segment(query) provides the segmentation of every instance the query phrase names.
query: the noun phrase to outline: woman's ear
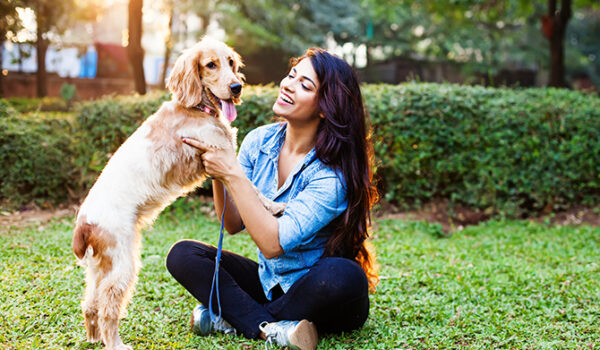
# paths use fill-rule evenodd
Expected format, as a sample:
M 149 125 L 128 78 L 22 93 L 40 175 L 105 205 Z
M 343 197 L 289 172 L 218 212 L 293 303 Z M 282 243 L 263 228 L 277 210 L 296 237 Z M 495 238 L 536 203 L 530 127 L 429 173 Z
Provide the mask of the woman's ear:
M 202 94 L 203 88 L 200 73 L 200 65 L 199 61 L 201 57 L 201 52 L 197 50 L 185 50 L 182 54 L 176 61 L 167 81 L 167 87 L 177 101 L 185 107 L 190 108 L 199 104 L 202 100 Z

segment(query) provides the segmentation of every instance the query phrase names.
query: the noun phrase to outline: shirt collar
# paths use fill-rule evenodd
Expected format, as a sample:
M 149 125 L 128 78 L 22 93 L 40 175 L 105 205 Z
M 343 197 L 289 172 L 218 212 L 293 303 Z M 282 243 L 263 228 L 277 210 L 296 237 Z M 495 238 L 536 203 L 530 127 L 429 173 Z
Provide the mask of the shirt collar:
M 287 123 L 281 122 L 277 127 L 273 135 L 261 146 L 260 150 L 274 160 L 277 159 L 279 154 L 285 138 L 285 134 Z
M 287 123 L 282 122 L 278 125 L 277 129 L 271 138 L 261 146 L 261 151 L 269 156 L 273 161 L 277 161 L 279 155 L 285 138 L 287 127 Z M 303 160 L 303 164 L 302 169 L 314 160 L 316 156 L 316 151 L 314 146 L 306 155 Z

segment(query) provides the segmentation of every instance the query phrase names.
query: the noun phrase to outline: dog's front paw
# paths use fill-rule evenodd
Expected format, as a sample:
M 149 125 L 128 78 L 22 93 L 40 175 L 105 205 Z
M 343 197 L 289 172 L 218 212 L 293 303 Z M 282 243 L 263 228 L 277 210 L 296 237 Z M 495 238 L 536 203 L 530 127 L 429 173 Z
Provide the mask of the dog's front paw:
M 283 215 L 284 211 L 286 207 L 286 203 L 274 202 L 272 202 L 267 208 L 270 213 L 274 216 L 278 217 L 282 215 Z

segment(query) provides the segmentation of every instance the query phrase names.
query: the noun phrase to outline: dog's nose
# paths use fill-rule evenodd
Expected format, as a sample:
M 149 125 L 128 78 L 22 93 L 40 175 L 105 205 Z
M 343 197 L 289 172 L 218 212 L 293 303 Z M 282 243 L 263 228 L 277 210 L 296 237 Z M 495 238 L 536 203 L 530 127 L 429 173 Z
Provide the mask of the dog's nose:
M 235 95 L 239 95 L 240 94 L 242 89 L 242 85 L 239 83 L 233 83 L 235 84 L 231 84 L 230 87 L 231 92 Z

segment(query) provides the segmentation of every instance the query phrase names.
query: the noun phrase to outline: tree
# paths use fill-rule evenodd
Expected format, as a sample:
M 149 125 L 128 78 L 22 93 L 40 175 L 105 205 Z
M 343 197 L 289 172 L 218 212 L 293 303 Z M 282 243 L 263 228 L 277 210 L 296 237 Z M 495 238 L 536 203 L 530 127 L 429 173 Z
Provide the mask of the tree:
M 129 0 L 128 13 L 128 40 L 127 51 L 134 79 L 135 89 L 138 93 L 142 95 L 146 93 L 146 84 L 144 74 L 144 69 L 143 65 L 144 53 L 141 43 L 142 33 L 142 16 L 143 0 Z
M 0 2 L 0 97 L 4 96 L 3 80 L 2 67 L 3 47 L 3 43 L 8 39 L 7 35 L 10 33 L 16 33 L 20 29 L 21 25 L 19 17 L 16 10 L 19 5 L 20 7 L 20 1 L 14 0 L 7 0 Z
M 47 95 L 47 75 L 45 62 L 46 58 L 46 54 L 50 41 L 51 34 L 61 34 L 71 24 L 75 14 L 77 13 L 75 0 L 63 0 L 59 1 L 51 0 L 23 0 L 24 5 L 30 7 L 34 12 L 36 16 L 36 49 L 37 57 L 36 88 L 38 97 L 43 97 Z
M 169 64 L 170 57 L 173 46 L 173 39 L 172 30 L 174 13 L 174 9 L 173 4 L 168 4 L 168 11 L 169 15 L 168 28 L 167 35 L 165 39 L 165 50 L 163 62 L 163 68 L 161 74 L 161 78 L 158 84 L 164 89 L 165 87 L 165 83 L 167 76 L 167 72 Z
M 309 46 L 325 46 L 328 35 L 341 42 L 345 42 L 359 35 L 360 31 L 359 21 L 361 10 L 359 0 L 354 0 L 341 2 L 336 0 L 308 0 L 300 2 L 295 0 L 235 0 L 219 5 L 218 10 L 225 15 L 219 16 L 219 22 L 225 29 L 232 43 L 240 43 L 240 49 L 250 53 L 258 51 L 265 47 L 280 49 L 293 55 L 302 54 Z
M 598 7 L 600 3 L 596 0 L 560 0 L 560 7 L 557 0 L 536 1 L 524 0 L 487 1 L 479 0 L 432 0 L 419 2 L 404 0 L 361 0 L 364 9 L 363 28 L 370 28 L 371 35 L 363 39 L 371 51 L 384 52 L 386 58 L 397 56 L 419 56 L 428 59 L 441 59 L 470 63 L 466 66 L 471 70 L 492 74 L 501 68 L 515 65 L 540 67 L 549 71 L 549 86 L 567 86 L 565 63 L 565 36 L 573 11 L 585 12 Z M 542 31 L 539 30 L 541 18 Z M 587 40 L 599 40 L 593 38 Z
M 565 50 L 564 44 L 566 31 L 568 23 L 572 15 L 572 4 L 571 0 L 561 0 L 561 5 L 559 10 L 556 0 L 548 0 L 548 13 L 542 17 L 542 27 L 544 34 L 549 41 L 550 55 L 550 72 L 548 85 L 556 87 L 567 87 L 565 72 L 564 52 Z
M 179 34 L 182 34 L 180 40 L 184 42 L 186 38 L 192 37 L 199 38 L 206 33 L 207 28 L 210 22 L 212 14 L 217 13 L 214 11 L 215 1 L 211 0 L 182 0 L 178 1 L 170 0 L 163 0 L 162 7 L 163 12 L 169 13 L 169 17 L 167 34 L 165 38 L 165 48 L 163 68 L 161 75 L 161 79 L 160 83 L 164 88 L 164 83 L 167 77 L 167 72 L 172 52 L 178 37 L 177 27 L 184 27 L 179 29 Z M 186 24 L 188 14 L 195 14 L 201 19 L 200 27 L 198 32 L 189 31 Z

